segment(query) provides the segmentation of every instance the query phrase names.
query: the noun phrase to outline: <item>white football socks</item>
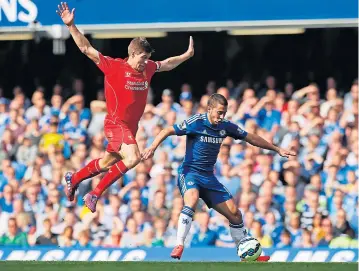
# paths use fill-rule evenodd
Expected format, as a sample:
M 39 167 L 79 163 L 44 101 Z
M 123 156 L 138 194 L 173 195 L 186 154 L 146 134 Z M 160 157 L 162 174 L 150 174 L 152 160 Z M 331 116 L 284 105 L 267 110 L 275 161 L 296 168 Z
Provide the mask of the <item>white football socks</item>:
M 187 235 L 191 227 L 194 211 L 193 209 L 187 206 L 184 206 L 182 210 L 178 220 L 177 233 L 177 245 L 181 245 L 184 246 L 184 243 Z
M 230 229 L 230 233 L 237 247 L 239 243 L 239 242 L 248 235 L 247 231 L 244 227 L 243 221 L 241 224 L 237 224 L 237 225 L 230 223 L 229 222 Z

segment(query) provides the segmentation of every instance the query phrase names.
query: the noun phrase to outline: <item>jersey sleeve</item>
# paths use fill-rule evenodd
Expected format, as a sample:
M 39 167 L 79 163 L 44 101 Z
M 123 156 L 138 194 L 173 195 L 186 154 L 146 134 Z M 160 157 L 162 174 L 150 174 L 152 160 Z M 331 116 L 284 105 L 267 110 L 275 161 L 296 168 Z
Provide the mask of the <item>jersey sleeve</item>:
M 175 131 L 175 134 L 178 136 L 188 135 L 192 133 L 191 132 L 195 130 L 195 126 L 194 128 L 196 122 L 191 120 L 192 119 L 187 119 L 189 120 L 184 120 L 183 122 L 179 124 L 175 124 L 173 127 Z
M 116 70 L 119 64 L 123 62 L 123 60 L 119 58 L 115 59 L 108 56 L 101 55 L 103 54 L 99 52 L 99 58 L 100 60 L 98 64 L 97 65 L 102 72 L 106 75 L 110 74 L 111 73 Z
M 242 129 L 237 125 L 231 122 L 228 122 L 227 127 L 226 129 L 229 136 L 237 140 L 237 139 L 242 140 L 246 137 L 248 133 Z
M 154 62 L 156 61 L 149 60 L 147 61 L 146 70 L 147 76 L 152 77 L 156 71 L 157 72 L 158 72 L 161 66 L 161 63 L 158 61 Z

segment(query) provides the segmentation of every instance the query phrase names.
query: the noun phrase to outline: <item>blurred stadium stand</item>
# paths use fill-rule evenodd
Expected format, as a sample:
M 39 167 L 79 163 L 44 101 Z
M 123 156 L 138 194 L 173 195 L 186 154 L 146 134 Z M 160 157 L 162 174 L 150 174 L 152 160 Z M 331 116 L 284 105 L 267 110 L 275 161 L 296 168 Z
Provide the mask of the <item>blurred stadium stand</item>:
M 273 154 L 232 140 L 226 141 L 221 150 L 215 173 L 233 194 L 251 234 L 258 238 L 264 247 L 272 248 L 357 247 L 358 229 L 358 68 L 358 38 L 357 21 L 358 3 L 354 0 L 325 2 L 317 0 L 295 2 L 281 1 L 254 1 L 242 4 L 230 0 L 219 3 L 199 1 L 182 1 L 180 9 L 169 12 L 164 1 L 140 2 L 138 13 L 127 13 L 131 4 L 107 0 L 99 7 L 94 0 L 70 2 L 77 10 L 77 22 L 95 47 L 105 55 L 125 58 L 130 35 L 147 34 L 156 51 L 152 58 L 159 60 L 186 50 L 189 34 L 194 36 L 196 53 L 193 59 L 172 72 L 156 75 L 137 137 L 141 150 L 148 145 L 162 128 L 181 121 L 192 114 L 205 111 L 206 96 L 223 87 L 230 98 L 228 117 L 248 131 L 255 132 L 277 144 L 295 149 L 300 155 L 286 162 Z M 166 140 L 151 162 L 142 163 L 124 177 L 122 184 L 113 185 L 99 205 L 96 215 L 89 214 L 79 199 L 73 206 L 66 201 L 62 192 L 64 171 L 80 169 L 89 159 L 102 155 L 106 144 L 102 122 L 106 109 L 103 105 L 103 75 L 77 48 L 55 14 L 56 7 L 52 1 L 12 5 L 0 1 L 0 104 L 0 246 L 20 246 L 55 245 L 78 248 L 99 247 L 174 247 L 177 220 L 182 204 L 176 184 L 176 169 L 184 155 L 184 140 L 176 137 Z M 200 204 L 187 246 L 206 246 L 233 247 L 227 224 L 219 215 Z M 97 177 L 81 184 L 77 200 L 98 181 Z M 201 237 L 210 231 L 215 231 L 211 240 Z M 264 97 L 271 97 L 271 102 L 264 104 Z M 271 117 L 274 110 L 280 117 Z M 161 101 L 169 107 L 158 106 Z

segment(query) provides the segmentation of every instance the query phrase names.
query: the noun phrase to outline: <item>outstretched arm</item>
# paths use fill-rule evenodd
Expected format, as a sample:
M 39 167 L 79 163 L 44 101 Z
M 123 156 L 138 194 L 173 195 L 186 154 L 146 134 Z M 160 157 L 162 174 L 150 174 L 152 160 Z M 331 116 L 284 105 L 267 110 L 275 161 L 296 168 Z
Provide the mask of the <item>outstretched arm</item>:
M 161 68 L 160 66 L 159 72 L 165 71 L 169 71 L 175 68 L 181 64 L 182 63 L 186 61 L 194 55 L 194 48 L 192 35 L 190 38 L 188 50 L 183 54 L 178 56 L 171 57 L 167 59 L 160 62 L 161 64 Z
M 61 5 L 58 5 L 58 10 L 56 11 L 57 13 L 61 18 L 64 23 L 68 28 L 72 37 L 74 40 L 76 44 L 82 53 L 84 54 L 97 64 L 100 62 L 99 55 L 98 51 L 92 47 L 92 46 L 88 40 L 77 28 L 74 23 L 75 9 L 73 9 L 70 11 L 68 6 L 66 2 L 61 2 Z
M 164 129 L 158 134 L 153 142 L 150 147 L 144 150 L 141 155 L 142 160 L 146 160 L 152 157 L 155 151 L 162 142 L 169 136 L 174 135 L 176 134 L 175 129 L 171 126 Z
M 263 149 L 271 150 L 277 152 L 280 156 L 284 157 L 295 156 L 296 154 L 295 152 L 282 149 L 268 142 L 264 139 L 256 134 L 248 133 L 244 140 L 252 145 L 256 146 Z

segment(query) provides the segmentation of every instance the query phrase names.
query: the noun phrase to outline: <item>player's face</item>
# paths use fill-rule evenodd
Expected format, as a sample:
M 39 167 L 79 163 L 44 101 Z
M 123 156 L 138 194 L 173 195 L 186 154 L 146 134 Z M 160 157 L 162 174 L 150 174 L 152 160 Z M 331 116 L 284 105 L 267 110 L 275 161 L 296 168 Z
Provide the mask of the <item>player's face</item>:
M 211 108 L 209 108 L 208 112 L 209 114 L 210 122 L 215 125 L 218 125 L 224 118 L 227 112 L 227 106 L 221 105 L 222 104 L 217 104 L 215 107 Z
M 135 69 L 140 72 L 143 72 L 145 69 L 146 64 L 147 60 L 151 57 L 151 54 L 149 53 L 141 52 L 136 54 L 136 53 L 133 54 L 133 58 L 135 65 Z

